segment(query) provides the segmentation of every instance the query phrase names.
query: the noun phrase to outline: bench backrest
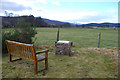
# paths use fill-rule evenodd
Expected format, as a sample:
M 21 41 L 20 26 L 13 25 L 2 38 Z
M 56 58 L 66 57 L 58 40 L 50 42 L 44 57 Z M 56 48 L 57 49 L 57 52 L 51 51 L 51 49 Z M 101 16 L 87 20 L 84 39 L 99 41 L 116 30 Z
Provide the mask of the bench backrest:
M 28 59 L 32 60 L 32 61 L 36 59 L 35 48 L 34 50 L 34 45 L 21 43 L 13 41 L 6 40 L 6 42 L 8 50 L 9 53 L 16 56 L 24 59 Z

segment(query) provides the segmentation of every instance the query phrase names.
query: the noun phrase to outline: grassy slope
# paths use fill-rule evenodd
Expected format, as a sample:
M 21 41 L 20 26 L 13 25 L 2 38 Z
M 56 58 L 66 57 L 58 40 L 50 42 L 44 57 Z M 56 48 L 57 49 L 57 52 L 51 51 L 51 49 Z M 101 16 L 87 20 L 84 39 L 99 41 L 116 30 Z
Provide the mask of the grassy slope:
M 72 53 L 74 53 L 72 56 L 72 57 L 61 55 L 55 55 L 55 51 L 54 47 L 50 47 L 49 50 L 50 50 L 49 55 L 49 69 L 40 73 L 36 75 L 32 74 L 34 73 L 34 66 L 32 62 L 25 60 L 19 61 L 12 63 L 8 63 L 8 58 L 5 54 L 3 57 L 3 71 L 2 76 L 8 78 L 14 78 L 18 77 L 25 78 L 48 78 L 86 78 L 113 78 L 117 77 L 117 66 L 114 62 L 118 61 L 117 60 L 110 58 L 112 57 L 104 53 L 106 52 L 102 52 L 100 55 L 101 51 L 99 51 L 97 52 L 93 50 L 89 50 L 81 48 L 82 47 L 96 47 L 98 32 L 102 32 L 102 40 L 101 45 L 102 47 L 117 47 L 117 31 L 113 30 L 101 30 L 83 29 L 73 29 L 69 28 L 71 29 L 61 29 L 60 32 L 60 39 L 63 40 L 68 40 L 73 41 L 74 46 L 72 49 Z M 37 39 L 35 45 L 45 45 L 54 46 L 54 42 L 56 39 L 56 35 L 57 29 L 43 28 L 37 28 L 37 30 L 38 34 L 36 35 Z M 42 69 L 44 64 L 43 62 L 38 64 L 39 68 Z M 114 50 L 117 50 L 113 48 L 109 48 L 114 51 Z M 105 51 L 109 49 L 106 48 L 105 50 Z M 41 50 L 39 49 L 38 49 L 36 50 Z M 14 59 L 16 58 L 15 56 Z

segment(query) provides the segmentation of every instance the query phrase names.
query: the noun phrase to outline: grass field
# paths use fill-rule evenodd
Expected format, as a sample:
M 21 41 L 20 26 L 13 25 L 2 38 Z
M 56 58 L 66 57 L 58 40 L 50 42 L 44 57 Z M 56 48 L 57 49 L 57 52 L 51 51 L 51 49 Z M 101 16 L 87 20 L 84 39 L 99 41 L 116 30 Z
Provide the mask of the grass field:
M 34 67 L 33 63 L 27 60 L 23 60 L 11 63 L 8 63 L 8 57 L 7 55 L 3 55 L 2 60 L 2 77 L 5 78 L 49 78 L 117 78 L 118 74 L 118 52 L 117 54 L 118 48 L 117 50 L 118 42 L 118 31 L 116 30 L 107 30 L 89 29 L 69 28 L 61 28 L 60 31 L 60 40 L 66 40 L 73 41 L 72 54 L 72 56 L 71 57 L 64 55 L 55 55 L 55 50 L 54 43 L 56 40 L 56 38 L 57 28 L 38 28 L 36 29 L 38 33 L 36 36 L 37 39 L 36 40 L 34 44 L 36 47 L 37 45 L 36 50 L 39 50 L 47 48 L 50 50 L 48 60 L 49 66 L 48 70 L 41 72 L 36 75 L 34 73 Z M 101 32 L 101 43 L 100 48 L 97 48 L 97 45 L 98 33 Z M 44 62 L 39 63 L 39 69 L 42 69 L 44 66 Z M 13 59 L 16 59 L 16 57 L 13 57 Z
M 79 47 L 97 47 L 98 37 L 98 33 L 101 32 L 101 41 L 100 45 L 101 43 L 100 47 L 118 47 L 118 31 L 116 30 L 107 30 L 91 29 L 87 29 L 71 28 L 61 28 L 60 31 L 60 38 L 58 39 L 63 40 L 73 41 L 74 46 Z M 54 45 L 55 40 L 56 42 L 57 28 L 37 28 L 37 30 L 38 34 L 36 35 L 37 39 L 35 43 L 35 45 Z

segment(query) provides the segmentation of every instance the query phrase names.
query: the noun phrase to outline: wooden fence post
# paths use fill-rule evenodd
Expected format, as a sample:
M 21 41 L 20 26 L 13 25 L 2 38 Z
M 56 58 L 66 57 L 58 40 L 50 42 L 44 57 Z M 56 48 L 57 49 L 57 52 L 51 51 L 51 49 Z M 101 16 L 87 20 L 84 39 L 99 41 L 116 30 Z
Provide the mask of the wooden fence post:
M 58 25 L 58 29 L 57 36 L 57 41 L 59 41 L 59 31 L 60 25 Z
M 98 38 L 98 49 L 100 45 L 100 41 L 101 33 L 99 33 Z

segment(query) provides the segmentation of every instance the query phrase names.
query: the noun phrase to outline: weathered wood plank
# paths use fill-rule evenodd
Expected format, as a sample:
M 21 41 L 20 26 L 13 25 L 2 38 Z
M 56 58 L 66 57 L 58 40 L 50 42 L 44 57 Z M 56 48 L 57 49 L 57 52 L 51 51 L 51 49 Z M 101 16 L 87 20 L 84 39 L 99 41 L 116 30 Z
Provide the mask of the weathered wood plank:
M 50 50 L 46 50 L 37 52 L 37 54 L 36 53 L 34 46 L 35 45 L 26 44 L 13 41 L 6 40 L 6 42 L 9 54 L 8 53 L 9 58 L 9 62 L 12 62 L 12 55 L 13 55 L 20 58 L 21 59 L 26 59 L 30 60 L 34 62 L 34 68 L 35 74 L 38 73 L 37 66 L 37 62 L 39 62 L 45 60 L 45 69 L 49 68 L 48 67 L 48 51 Z M 45 53 L 45 57 L 43 59 L 39 60 L 38 61 L 39 57 L 37 60 L 37 57 L 35 56 L 40 53 Z M 13 60 L 16 61 L 18 60 Z

